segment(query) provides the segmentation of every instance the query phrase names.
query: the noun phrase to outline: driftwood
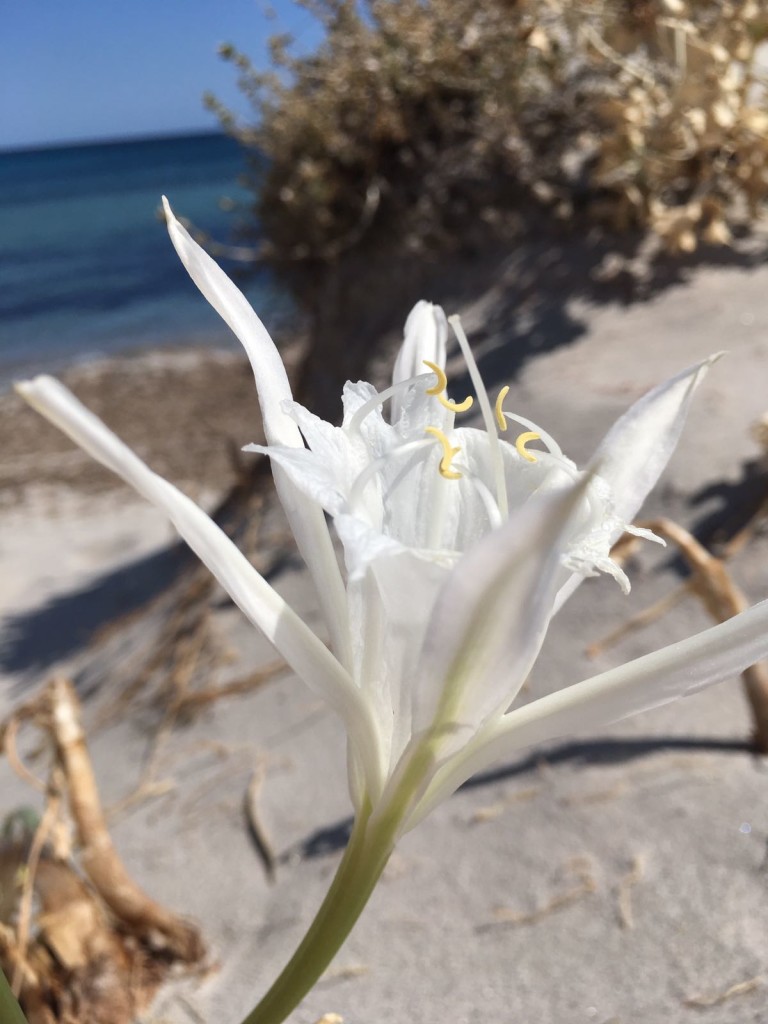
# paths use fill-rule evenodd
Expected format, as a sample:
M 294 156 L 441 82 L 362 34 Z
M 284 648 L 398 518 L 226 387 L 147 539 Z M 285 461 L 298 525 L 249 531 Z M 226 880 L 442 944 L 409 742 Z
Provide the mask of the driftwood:
M 750 604 L 727 570 L 724 560 L 713 555 L 683 527 L 666 517 L 638 524 L 673 543 L 685 560 L 692 575 L 681 585 L 652 606 L 636 615 L 606 637 L 588 647 L 588 654 L 594 656 L 627 634 L 654 621 L 689 594 L 695 595 L 716 622 L 723 622 L 748 608 Z M 742 678 L 753 721 L 753 741 L 757 752 L 768 753 L 768 666 L 762 661 L 743 670 Z M 613 549 L 613 556 L 623 562 L 637 545 L 637 538 L 625 534 Z
M 0 845 L 0 962 L 32 1024 L 127 1024 L 146 1003 L 174 962 L 191 966 L 201 963 L 206 952 L 198 927 L 157 903 L 136 884 L 111 843 L 82 726 L 79 701 L 69 680 L 55 679 L 40 695 L 21 707 L 0 731 L 0 747 L 17 767 L 22 763 L 14 745 L 20 723 L 33 724 L 43 732 L 52 755 L 52 766 L 45 784 L 47 806 L 37 827 Z M 74 828 L 74 849 L 60 828 L 66 813 Z M 22 769 L 22 778 L 29 778 L 29 769 Z

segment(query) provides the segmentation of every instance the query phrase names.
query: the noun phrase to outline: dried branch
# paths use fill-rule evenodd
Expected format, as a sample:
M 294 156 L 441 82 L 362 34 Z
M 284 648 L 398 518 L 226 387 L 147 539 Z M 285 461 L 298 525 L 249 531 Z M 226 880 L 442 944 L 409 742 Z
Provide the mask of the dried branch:
M 130 876 L 115 849 L 105 821 L 80 719 L 79 704 L 73 687 L 67 680 L 58 678 L 50 686 L 50 725 L 58 759 L 65 777 L 65 786 L 70 808 L 77 830 L 83 868 L 101 898 L 123 924 L 152 945 L 163 947 L 183 961 L 195 962 L 201 959 L 204 951 L 201 937 L 196 927 L 162 907 L 145 894 Z
M 687 562 L 693 574 L 690 584 L 691 589 L 702 602 L 709 613 L 718 622 L 723 622 L 750 607 L 749 601 L 731 577 L 723 561 L 710 553 L 686 530 L 669 519 L 661 518 L 640 525 L 670 540 L 676 545 Z M 744 670 L 742 677 L 746 695 L 752 714 L 754 728 L 753 737 L 756 748 L 763 753 L 768 753 L 768 667 L 761 661 Z
M 259 800 L 266 773 L 266 760 L 262 757 L 258 761 L 246 791 L 244 803 L 244 809 L 249 833 L 256 849 L 263 863 L 268 880 L 272 883 L 275 878 L 277 859 L 271 840 L 262 821 L 259 809 Z
M 54 791 L 50 793 L 44 813 L 35 832 L 26 862 L 21 895 L 19 903 L 16 946 L 18 958 L 11 985 L 14 995 L 18 998 L 22 985 L 31 925 L 33 895 L 37 871 L 43 848 L 48 839 L 60 810 L 61 797 L 57 787 L 53 786 Z
M 749 601 L 734 581 L 726 568 L 724 560 L 713 555 L 683 527 L 667 517 L 637 524 L 671 541 L 678 549 L 690 568 L 692 576 L 685 583 L 648 608 L 633 617 L 605 637 L 589 646 L 588 655 L 594 656 L 630 632 L 654 621 L 676 604 L 688 593 L 692 593 L 699 598 L 708 612 L 716 622 L 723 622 L 750 607 Z M 742 674 L 745 693 L 752 713 L 754 746 L 761 753 L 768 753 L 768 667 L 762 661 L 745 669 Z M 620 557 L 627 557 L 633 546 L 623 539 L 618 544 Z

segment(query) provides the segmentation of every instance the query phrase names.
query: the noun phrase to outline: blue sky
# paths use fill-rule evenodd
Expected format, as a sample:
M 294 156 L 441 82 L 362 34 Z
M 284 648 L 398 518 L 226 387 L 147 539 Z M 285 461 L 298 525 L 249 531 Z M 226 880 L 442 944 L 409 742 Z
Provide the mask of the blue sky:
M 220 42 L 231 42 L 250 55 L 258 66 L 266 63 L 266 39 L 277 31 L 292 31 L 301 50 L 313 46 L 322 33 L 314 18 L 288 0 L 130 0 L 2 0 L 0 16 L 0 148 L 48 143 L 216 128 L 216 119 L 202 107 L 201 94 L 209 89 L 234 110 L 247 110 L 236 89 L 234 70 L 217 56 L 216 49 Z

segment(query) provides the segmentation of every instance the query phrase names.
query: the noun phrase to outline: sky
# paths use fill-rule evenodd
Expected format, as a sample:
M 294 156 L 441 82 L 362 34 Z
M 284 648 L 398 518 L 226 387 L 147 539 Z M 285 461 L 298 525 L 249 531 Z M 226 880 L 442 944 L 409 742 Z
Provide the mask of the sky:
M 56 143 L 216 129 L 216 117 L 203 108 L 201 96 L 208 89 L 233 110 L 244 114 L 248 108 L 236 88 L 234 69 L 217 55 L 217 45 L 229 41 L 249 55 L 257 66 L 267 65 L 266 40 L 276 32 L 291 31 L 300 50 L 312 48 L 322 35 L 317 21 L 290 0 L 139 0 L 0 0 L 0 148 L 15 148 Z

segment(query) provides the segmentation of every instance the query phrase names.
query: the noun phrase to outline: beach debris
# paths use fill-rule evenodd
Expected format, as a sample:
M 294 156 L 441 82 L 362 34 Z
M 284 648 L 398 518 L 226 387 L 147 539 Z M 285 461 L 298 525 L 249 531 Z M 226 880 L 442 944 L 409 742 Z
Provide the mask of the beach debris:
M 706 1009 L 721 1005 L 736 997 L 749 994 L 762 987 L 765 981 L 765 975 L 759 975 L 732 985 L 723 991 L 718 993 L 707 995 L 697 995 L 688 997 L 683 1000 L 683 1006 L 698 1009 Z
M 212 686 L 209 679 L 218 674 L 223 666 L 237 659 L 237 654 L 224 646 L 216 630 L 212 612 L 222 597 L 216 581 L 203 566 L 191 558 L 185 548 L 179 547 L 182 570 L 144 605 L 111 621 L 94 635 L 90 643 L 94 652 L 139 621 L 146 630 L 148 640 L 143 646 L 145 652 L 123 686 L 116 688 L 118 696 L 100 709 L 96 725 L 103 726 L 116 720 L 140 698 L 161 711 L 161 719 L 157 729 L 159 748 L 178 722 L 192 719 L 208 706 L 220 700 L 249 694 L 265 685 L 288 669 L 283 659 L 275 659 L 259 669 Z M 266 558 L 265 572 L 284 555 L 288 534 L 284 531 L 262 543 L 263 512 L 272 482 L 261 463 L 256 463 L 245 477 L 241 471 L 210 516 L 226 534 L 236 540 L 248 551 L 262 550 L 260 561 Z M 269 549 L 269 557 L 263 554 L 264 547 Z
M 343 1017 L 336 1013 L 330 1012 L 331 1013 L 325 1013 L 315 1024 L 343 1024 Z
M 679 604 L 688 595 L 692 593 L 691 581 L 689 580 L 680 585 L 645 609 L 637 613 L 599 640 L 594 642 L 587 647 L 585 652 L 590 659 L 595 658 L 630 634 L 652 624 L 657 621 Z
M 276 659 L 262 668 L 239 679 L 213 686 L 186 691 L 176 696 L 169 704 L 169 710 L 177 714 L 186 714 L 226 698 L 245 695 L 254 692 L 281 675 L 289 671 L 286 662 L 282 659 Z
M 262 756 L 257 759 L 256 767 L 247 786 L 244 801 L 244 811 L 249 835 L 262 862 L 269 882 L 274 882 L 276 874 L 277 858 L 272 841 L 263 823 L 260 812 L 259 799 L 266 775 L 266 758 Z
M 21 723 L 33 724 L 43 732 L 52 758 L 44 792 L 45 806 L 40 818 L 21 811 L 7 817 L 0 845 L 0 886 L 4 895 L 0 910 L 0 960 L 31 1024 L 129 1024 L 175 963 L 193 966 L 202 963 L 206 951 L 196 926 L 153 901 L 134 881 L 116 851 L 107 828 L 82 725 L 79 700 L 70 681 L 59 676 L 0 727 L 0 751 L 10 754 L 15 769 L 38 789 L 42 780 L 30 775 L 17 751 L 17 735 Z
M 370 967 L 365 964 L 354 964 L 337 967 L 333 966 L 323 974 L 318 984 L 331 984 L 348 980 L 363 976 L 369 973 Z
M 468 823 L 472 825 L 482 824 L 496 820 L 510 807 L 518 803 L 528 802 L 536 798 L 541 792 L 541 786 L 533 786 L 513 792 L 497 802 L 476 809 L 470 817 Z
M 619 780 L 611 786 L 593 790 L 588 792 L 570 794 L 559 799 L 559 803 L 565 807 L 584 805 L 598 804 L 617 799 L 625 794 L 629 788 L 626 780 Z
M 154 946 L 185 962 L 198 962 L 203 956 L 202 940 L 196 927 L 162 907 L 145 894 L 131 878 L 115 849 L 105 821 L 80 718 L 79 702 L 72 684 L 64 678 L 57 678 L 50 686 L 50 729 L 59 763 L 65 777 L 65 791 L 77 832 L 81 863 L 86 874 L 106 905 L 127 928 L 141 936 L 149 938 Z
M 113 823 L 121 817 L 143 803 L 163 797 L 174 791 L 177 787 L 176 781 L 170 778 L 162 779 L 143 782 L 127 795 L 105 809 L 106 820 Z
M 469 824 L 472 825 L 482 824 L 497 820 L 503 814 L 506 809 L 507 804 L 501 800 L 493 804 L 484 806 L 473 812 L 469 819 Z
M 156 728 L 136 788 L 117 804 L 109 809 L 108 816 L 110 818 L 144 801 L 164 796 L 176 788 L 175 780 L 167 778 L 158 778 L 158 771 L 162 753 L 179 719 L 187 712 L 231 696 L 239 696 L 260 688 L 287 669 L 285 662 L 280 659 L 273 662 L 241 679 L 207 688 L 187 690 L 177 695 L 166 703 L 160 723 Z
M 567 876 L 573 876 L 575 883 L 564 890 L 554 894 L 542 905 L 531 911 L 526 911 L 505 907 L 496 908 L 493 919 L 476 927 L 476 932 L 486 931 L 499 926 L 514 927 L 535 924 L 555 913 L 568 907 L 597 892 L 598 888 L 593 861 L 588 856 L 578 856 L 567 861 L 560 870 Z
M 662 615 L 689 593 L 697 597 L 714 620 L 720 624 L 751 607 L 750 603 L 728 572 L 724 559 L 714 556 L 688 531 L 671 519 L 660 518 L 640 523 L 641 528 L 650 530 L 674 544 L 689 566 L 691 577 L 680 587 L 649 608 L 628 620 L 621 626 L 587 649 L 590 656 L 594 657 L 632 631 L 647 625 Z M 753 742 L 758 753 L 768 753 L 768 666 L 762 661 L 743 669 L 742 676 L 745 694 L 751 710 L 753 723 Z M 619 557 L 626 559 L 634 546 L 635 537 L 624 537 L 621 542 Z
M 617 888 L 617 900 L 619 923 L 623 929 L 632 930 L 634 926 L 634 916 L 631 893 L 633 888 L 643 879 L 645 873 L 646 859 L 645 854 L 636 854 L 632 859 L 630 870 L 620 878 Z

